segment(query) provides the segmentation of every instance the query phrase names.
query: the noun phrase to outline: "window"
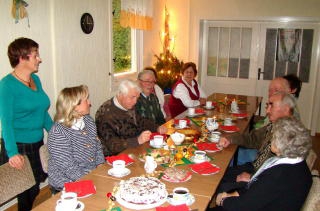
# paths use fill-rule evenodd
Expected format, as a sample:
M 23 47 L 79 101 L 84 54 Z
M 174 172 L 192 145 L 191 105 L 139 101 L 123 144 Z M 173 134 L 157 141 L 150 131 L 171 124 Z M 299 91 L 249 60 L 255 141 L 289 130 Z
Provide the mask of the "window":
M 112 27 L 113 63 L 113 79 L 115 80 L 129 77 L 134 78 L 136 77 L 136 73 L 140 68 L 141 62 L 137 59 L 142 57 L 142 52 L 143 48 L 139 46 L 142 42 L 142 32 L 139 30 L 128 28 L 124 28 L 120 26 L 120 20 L 121 0 L 113 0 L 112 3 Z

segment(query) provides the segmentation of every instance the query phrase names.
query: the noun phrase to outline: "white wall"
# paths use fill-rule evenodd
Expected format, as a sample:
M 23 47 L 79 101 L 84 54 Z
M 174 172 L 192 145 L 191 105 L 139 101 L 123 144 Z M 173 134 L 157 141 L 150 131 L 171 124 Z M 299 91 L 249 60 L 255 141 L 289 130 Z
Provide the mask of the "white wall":
M 204 19 L 213 20 L 252 20 L 259 19 L 259 20 L 276 18 L 285 16 L 290 17 L 303 17 L 320 18 L 320 0 L 280 0 L 224 0 L 155 0 L 160 6 L 155 4 L 154 11 L 155 18 L 159 18 L 159 13 L 163 13 L 164 4 L 166 4 L 172 17 L 171 22 L 175 21 L 177 28 L 173 27 L 172 31 L 176 36 L 176 44 L 175 55 L 180 59 L 187 61 L 193 61 L 198 63 L 199 58 L 199 42 L 200 20 Z M 159 42 L 154 35 L 154 34 L 163 30 L 164 29 L 163 25 L 156 24 L 152 31 L 152 32 L 145 33 L 145 47 L 145 58 L 149 58 L 149 60 L 144 60 L 149 62 L 152 54 L 154 51 L 160 53 L 162 48 L 151 44 Z M 317 131 L 320 132 L 320 116 L 317 121 Z M 299 102 L 299 106 L 303 106 L 303 102 Z M 310 95 L 310 93 L 301 93 L 301 95 L 308 94 Z M 320 96 L 318 92 L 316 96 Z M 317 51 L 312 52 L 317 54 Z
M 94 116 L 97 109 L 106 99 L 110 97 L 108 92 L 110 83 L 108 73 L 111 60 L 109 54 L 110 50 L 109 39 L 110 27 L 108 19 L 109 14 L 108 1 L 102 0 L 38 0 L 28 1 L 29 5 L 27 9 L 30 21 L 30 28 L 28 28 L 26 19 L 21 20 L 16 25 L 10 13 L 12 1 L 4 0 L 0 0 L 0 22 L 2 30 L 0 32 L 1 41 L 0 44 L 0 78 L 11 72 L 12 70 L 6 54 L 8 44 L 18 37 L 29 37 L 39 43 L 40 47 L 40 55 L 43 61 L 40 66 L 38 75 L 40 76 L 43 86 L 51 101 L 50 113 L 53 115 L 55 110 L 55 103 L 57 94 L 63 87 L 85 84 L 89 86 L 90 98 L 92 104 L 91 115 Z M 92 33 L 88 35 L 81 32 L 80 21 L 81 15 L 86 12 L 91 13 L 95 22 L 94 28 Z

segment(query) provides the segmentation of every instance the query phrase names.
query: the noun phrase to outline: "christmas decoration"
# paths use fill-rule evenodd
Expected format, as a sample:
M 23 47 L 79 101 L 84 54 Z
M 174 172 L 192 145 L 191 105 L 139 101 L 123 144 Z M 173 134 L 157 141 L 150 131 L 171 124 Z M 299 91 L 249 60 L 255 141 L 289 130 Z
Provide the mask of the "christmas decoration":
M 180 61 L 177 57 L 173 55 L 174 43 L 174 38 L 172 35 L 170 38 L 169 20 L 170 16 L 166 7 L 165 8 L 165 26 L 163 36 L 163 52 L 159 55 L 155 55 L 155 56 L 157 60 L 154 65 L 155 69 L 156 69 L 158 78 L 157 80 L 157 84 L 166 92 L 164 93 L 171 93 L 171 89 L 175 82 L 179 79 L 180 75 L 180 71 L 182 67 L 184 61 Z

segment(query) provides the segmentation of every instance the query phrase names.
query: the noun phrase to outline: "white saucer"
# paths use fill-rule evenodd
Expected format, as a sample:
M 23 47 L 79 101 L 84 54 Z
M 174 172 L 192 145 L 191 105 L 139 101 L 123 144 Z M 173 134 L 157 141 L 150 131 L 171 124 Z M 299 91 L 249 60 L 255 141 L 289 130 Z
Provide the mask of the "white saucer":
M 195 201 L 195 197 L 191 194 L 189 194 L 189 196 L 187 200 L 185 201 L 178 201 L 173 198 L 169 197 L 167 197 L 167 202 L 170 204 L 175 206 L 176 205 L 186 204 L 188 206 L 192 205 Z
M 73 211 L 83 211 L 85 207 L 84 203 L 80 201 L 78 201 L 78 204 L 75 210 Z M 57 204 L 55 208 L 55 211 L 65 211 L 65 209 L 60 205 L 62 204 Z
M 125 169 L 121 172 L 118 171 L 120 170 L 112 168 L 108 170 L 108 174 L 112 176 L 120 178 L 128 175 L 131 173 L 130 169 L 126 168 L 123 168 Z
M 221 137 L 217 138 L 215 138 L 208 136 L 208 140 L 213 143 L 218 143 Z
M 205 109 L 210 110 L 216 108 L 214 106 L 208 107 L 204 106 Z
M 208 161 L 210 161 L 210 159 L 207 155 L 206 158 L 204 160 L 200 160 L 196 159 L 195 158 L 193 155 L 191 158 L 190 156 L 190 161 L 194 163 L 200 163 Z
M 152 140 L 151 139 L 149 143 L 151 147 L 159 149 L 165 146 L 166 145 L 165 141 L 162 145 L 155 145 L 153 139 Z
M 177 129 L 185 129 L 190 127 L 188 125 L 184 127 L 180 127 L 179 125 L 174 125 L 174 128 Z

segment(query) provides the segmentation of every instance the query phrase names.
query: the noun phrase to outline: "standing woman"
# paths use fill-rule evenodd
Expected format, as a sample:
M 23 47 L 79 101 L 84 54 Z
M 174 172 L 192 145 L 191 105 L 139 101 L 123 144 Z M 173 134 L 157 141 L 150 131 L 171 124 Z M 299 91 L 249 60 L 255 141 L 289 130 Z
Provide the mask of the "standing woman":
M 48 140 L 49 159 L 48 166 L 49 183 L 53 194 L 62 190 L 65 182 L 72 182 L 77 180 L 94 169 L 99 165 L 104 163 L 104 158 L 101 143 L 97 135 L 97 130 L 93 118 L 89 116 L 90 109 L 89 92 L 87 86 L 81 84 L 81 86 L 65 88 L 59 94 L 56 105 L 56 114 L 54 118 L 55 122 L 49 133 Z
M 0 117 L 2 128 L 2 135 L 4 142 L 1 143 L 1 150 L 0 163 L 2 164 L 8 161 L 11 166 L 18 169 L 22 168 L 24 164 L 24 159 L 23 155 L 27 155 L 32 168 L 36 183 L 34 186 L 20 194 L 17 195 L 18 201 L 18 211 L 31 210 L 34 200 L 39 192 L 39 186 L 40 182 L 44 181 L 47 175 L 43 172 L 39 155 L 39 149 L 43 144 L 43 129 L 49 131 L 52 125 L 52 120 L 48 113 L 50 102 L 48 97 L 42 88 L 40 80 L 36 74 L 38 71 L 39 65 L 42 61 L 39 55 L 39 44 L 32 40 L 27 38 L 18 38 L 11 43 L 8 47 L 8 55 L 13 71 L 0 80 Z
M 204 105 L 206 101 L 206 95 L 195 79 L 197 75 L 197 71 L 196 66 L 193 62 L 189 62 L 184 64 L 181 70 L 182 76 L 176 83 L 172 88 L 172 94 L 169 100 L 169 107 L 172 118 L 173 118 L 183 112 L 190 107 L 195 107 L 200 105 Z

